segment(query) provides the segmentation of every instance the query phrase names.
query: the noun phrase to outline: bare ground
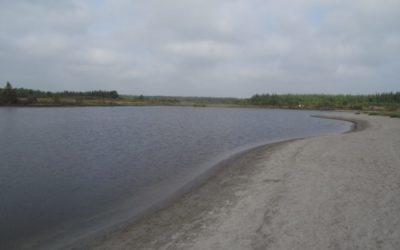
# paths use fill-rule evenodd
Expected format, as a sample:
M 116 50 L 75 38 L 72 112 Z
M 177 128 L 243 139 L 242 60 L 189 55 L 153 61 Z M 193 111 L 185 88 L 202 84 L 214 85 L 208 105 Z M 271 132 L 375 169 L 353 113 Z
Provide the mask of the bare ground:
M 131 225 L 127 225 L 87 242 L 79 242 L 77 249 L 225 249 L 233 250 L 256 249 L 400 249 L 400 119 L 349 115 L 334 118 L 359 121 L 355 132 L 338 135 L 324 136 L 275 144 L 252 151 L 236 160 L 200 187 L 184 196 L 170 206 Z

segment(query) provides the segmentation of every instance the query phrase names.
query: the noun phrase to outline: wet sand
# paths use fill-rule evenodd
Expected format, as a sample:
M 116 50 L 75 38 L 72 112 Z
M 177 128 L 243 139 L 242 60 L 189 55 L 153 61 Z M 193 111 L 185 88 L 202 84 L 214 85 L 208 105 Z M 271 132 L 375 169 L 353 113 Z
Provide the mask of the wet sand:
M 116 228 L 108 233 L 67 248 L 78 249 L 241 249 L 400 249 L 400 119 L 359 115 L 342 115 L 331 118 L 353 121 L 357 124 L 352 133 L 324 136 L 278 143 L 258 148 L 247 153 L 229 164 L 201 186 L 188 193 L 166 208 L 142 220 Z

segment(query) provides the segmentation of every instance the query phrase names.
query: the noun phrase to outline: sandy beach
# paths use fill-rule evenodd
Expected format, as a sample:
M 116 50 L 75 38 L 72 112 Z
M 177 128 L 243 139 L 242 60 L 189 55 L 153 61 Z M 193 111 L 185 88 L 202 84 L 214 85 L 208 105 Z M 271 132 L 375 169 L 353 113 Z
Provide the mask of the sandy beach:
M 258 148 L 247 153 L 230 163 L 201 186 L 188 193 L 166 208 L 130 225 L 121 226 L 106 234 L 76 245 L 76 249 L 241 249 L 400 249 L 400 119 L 359 115 L 343 115 L 334 118 L 356 121 L 357 125 L 353 132 L 337 135 L 330 135 L 278 143 Z

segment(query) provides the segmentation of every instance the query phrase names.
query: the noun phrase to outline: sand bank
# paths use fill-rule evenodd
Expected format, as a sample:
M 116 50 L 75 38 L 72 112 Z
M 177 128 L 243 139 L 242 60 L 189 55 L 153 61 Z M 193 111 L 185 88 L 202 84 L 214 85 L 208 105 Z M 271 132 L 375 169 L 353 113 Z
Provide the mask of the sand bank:
M 126 225 L 88 242 L 79 242 L 79 249 L 241 249 L 400 249 L 400 119 L 359 115 L 344 115 L 336 118 L 358 121 L 358 128 L 352 133 L 325 136 L 280 143 L 256 149 L 243 155 L 200 187 L 184 196 L 170 206 L 131 225 Z

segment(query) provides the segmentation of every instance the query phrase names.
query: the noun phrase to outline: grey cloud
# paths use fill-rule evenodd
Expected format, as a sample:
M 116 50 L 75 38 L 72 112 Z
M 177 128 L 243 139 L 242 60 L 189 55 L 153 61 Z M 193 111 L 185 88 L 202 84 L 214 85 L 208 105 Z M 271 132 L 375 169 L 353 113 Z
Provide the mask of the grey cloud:
M 259 92 L 296 93 L 312 92 L 345 93 L 364 93 L 382 91 L 398 91 L 399 70 L 400 33 L 398 29 L 400 4 L 395 0 L 342 1 L 287 0 L 283 1 L 240 0 L 228 1 L 195 0 L 191 1 L 177 0 L 166 1 L 158 0 L 53 1 L 39 0 L 35 1 L 0 1 L 0 81 L 10 81 L 19 86 L 52 90 L 115 89 L 122 93 L 139 94 L 233 96 L 245 97 Z

